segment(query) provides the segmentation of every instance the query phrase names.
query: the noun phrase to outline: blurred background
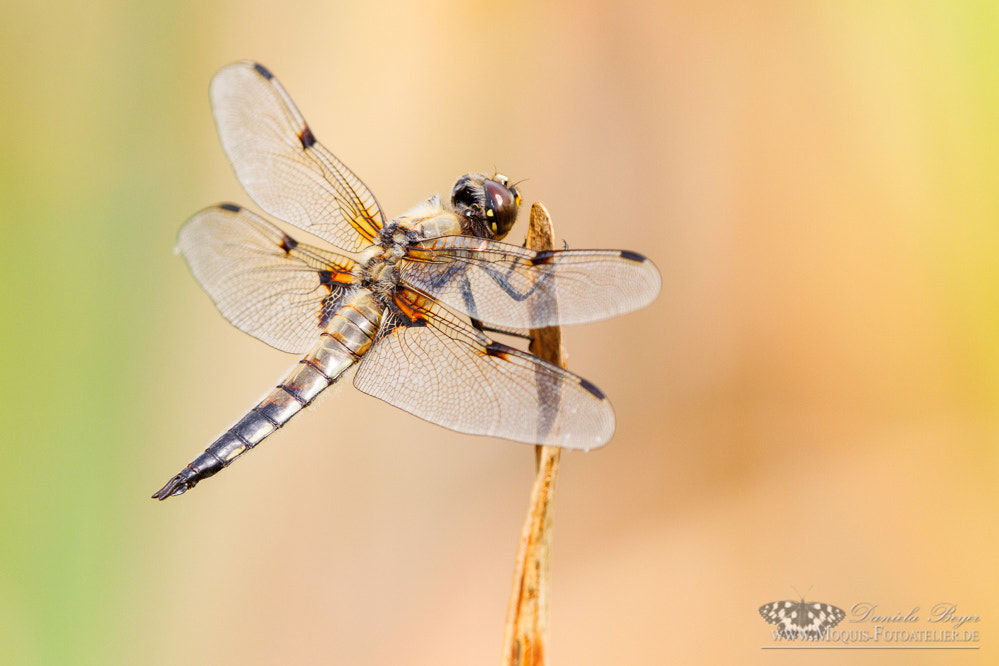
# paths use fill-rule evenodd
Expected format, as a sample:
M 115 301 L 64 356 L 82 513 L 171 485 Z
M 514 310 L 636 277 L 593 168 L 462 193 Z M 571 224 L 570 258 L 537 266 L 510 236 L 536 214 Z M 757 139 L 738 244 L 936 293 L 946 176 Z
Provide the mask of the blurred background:
M 2 230 L 0 341 L 0 664 L 497 664 L 518 538 L 534 473 L 531 447 L 443 431 L 344 385 L 239 464 L 184 497 L 160 504 L 148 498 L 297 361 L 237 331 L 220 317 L 172 250 L 177 229 L 195 211 L 218 200 L 248 203 L 218 144 L 206 94 L 213 72 L 235 59 L 259 59 L 280 78 L 321 140 L 362 177 L 392 216 L 472 170 L 501 170 L 549 208 L 559 237 L 573 247 L 632 248 L 653 257 L 664 278 L 656 304 L 626 317 L 565 330 L 571 368 L 604 389 L 617 408 L 617 436 L 604 450 L 564 456 L 555 515 L 551 664 L 781 663 L 758 606 L 802 595 L 847 609 L 865 601 L 887 616 L 919 608 L 920 630 L 937 602 L 977 617 L 980 650 L 960 654 L 965 663 L 982 663 L 999 645 L 999 260 L 999 10 L 990 3 L 580 2 L 159 2 L 6 0 L 0 9 L 0 219 Z M 835 657 L 853 663 L 940 663 L 940 652 L 859 651 Z M 796 663 L 829 663 L 832 652 L 795 652 Z

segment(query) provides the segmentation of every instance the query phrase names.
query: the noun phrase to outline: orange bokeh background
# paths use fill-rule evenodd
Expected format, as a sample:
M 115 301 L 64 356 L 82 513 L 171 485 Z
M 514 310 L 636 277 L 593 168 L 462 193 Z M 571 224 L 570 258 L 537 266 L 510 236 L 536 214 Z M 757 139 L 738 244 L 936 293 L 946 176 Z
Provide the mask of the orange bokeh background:
M 543 200 L 569 246 L 638 249 L 658 263 L 665 285 L 657 302 L 637 314 L 565 331 L 570 368 L 600 386 L 617 408 L 617 435 L 602 451 L 564 456 L 555 511 L 551 664 L 774 663 L 779 659 L 757 606 L 801 594 L 845 608 L 868 601 L 888 615 L 949 601 L 979 618 L 980 648 L 959 658 L 983 664 L 996 645 L 999 392 L 998 12 L 967 5 L 625 2 L 467 4 L 429 3 L 66 3 L 43 7 L 20 1 L 4 9 L 3 163 L 4 305 L 0 520 L 0 662 L 15 664 L 497 664 L 516 547 L 534 469 L 532 448 L 446 432 L 344 386 L 232 469 L 177 500 L 159 504 L 146 498 L 272 385 L 296 361 L 232 329 L 217 313 L 171 250 L 176 229 L 195 211 L 218 200 L 248 203 L 216 142 L 206 92 L 211 74 L 233 59 L 259 59 L 281 79 L 320 139 L 367 182 L 388 214 L 396 214 L 468 171 L 497 169 L 518 181 L 526 201 Z M 937 651 L 860 651 L 836 655 L 853 663 L 939 663 Z M 796 664 L 834 658 L 795 651 Z

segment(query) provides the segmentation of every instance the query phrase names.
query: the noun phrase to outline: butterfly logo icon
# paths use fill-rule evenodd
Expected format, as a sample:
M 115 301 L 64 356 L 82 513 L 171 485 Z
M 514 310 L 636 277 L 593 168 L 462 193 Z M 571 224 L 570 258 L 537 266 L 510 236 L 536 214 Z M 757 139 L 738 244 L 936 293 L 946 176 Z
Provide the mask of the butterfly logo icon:
M 777 625 L 777 635 L 784 640 L 808 640 L 813 641 L 822 639 L 845 618 L 846 613 L 841 609 L 833 605 L 819 602 L 806 602 L 803 597 L 798 601 L 776 601 L 759 607 L 759 613 L 768 624 Z

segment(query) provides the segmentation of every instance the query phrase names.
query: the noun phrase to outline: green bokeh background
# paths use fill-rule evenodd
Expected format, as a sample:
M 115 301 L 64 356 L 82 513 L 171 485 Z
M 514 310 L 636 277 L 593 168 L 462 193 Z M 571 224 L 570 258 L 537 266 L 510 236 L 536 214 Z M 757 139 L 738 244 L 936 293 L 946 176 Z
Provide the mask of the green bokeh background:
M 557 519 L 553 663 L 772 663 L 755 607 L 800 589 L 843 606 L 874 599 L 889 613 L 948 599 L 981 616 L 981 651 L 956 656 L 980 664 L 998 647 L 999 463 L 999 16 L 996 3 L 468 3 L 5 2 L 0 7 L 0 322 L 0 664 L 333 663 L 347 664 L 496 663 L 516 539 L 530 481 L 529 449 L 442 432 L 345 389 L 281 435 L 281 443 L 182 499 L 158 505 L 147 497 L 295 361 L 227 328 L 171 251 L 179 224 L 201 207 L 225 199 L 245 202 L 214 136 L 206 90 L 213 71 L 236 58 L 260 59 L 282 79 L 318 135 L 370 184 L 389 213 L 396 213 L 467 171 L 497 168 L 524 182 L 527 200 L 543 198 L 570 245 L 641 248 L 660 264 L 665 292 L 649 311 L 569 333 L 571 366 L 606 389 L 618 408 L 619 435 L 606 451 L 568 459 Z M 937 663 L 919 653 L 853 654 L 852 662 Z M 371 427 L 375 423 L 372 444 L 349 444 Z

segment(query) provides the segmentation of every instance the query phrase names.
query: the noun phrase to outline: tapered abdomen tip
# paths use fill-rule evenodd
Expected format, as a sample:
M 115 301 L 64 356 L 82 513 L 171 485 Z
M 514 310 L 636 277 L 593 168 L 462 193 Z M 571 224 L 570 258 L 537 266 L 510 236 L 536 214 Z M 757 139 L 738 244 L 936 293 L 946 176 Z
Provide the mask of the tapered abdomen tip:
M 195 485 L 194 474 L 190 469 L 185 469 L 179 474 L 170 479 L 162 488 L 152 495 L 152 498 L 162 501 L 170 497 L 177 496 L 182 494 Z

